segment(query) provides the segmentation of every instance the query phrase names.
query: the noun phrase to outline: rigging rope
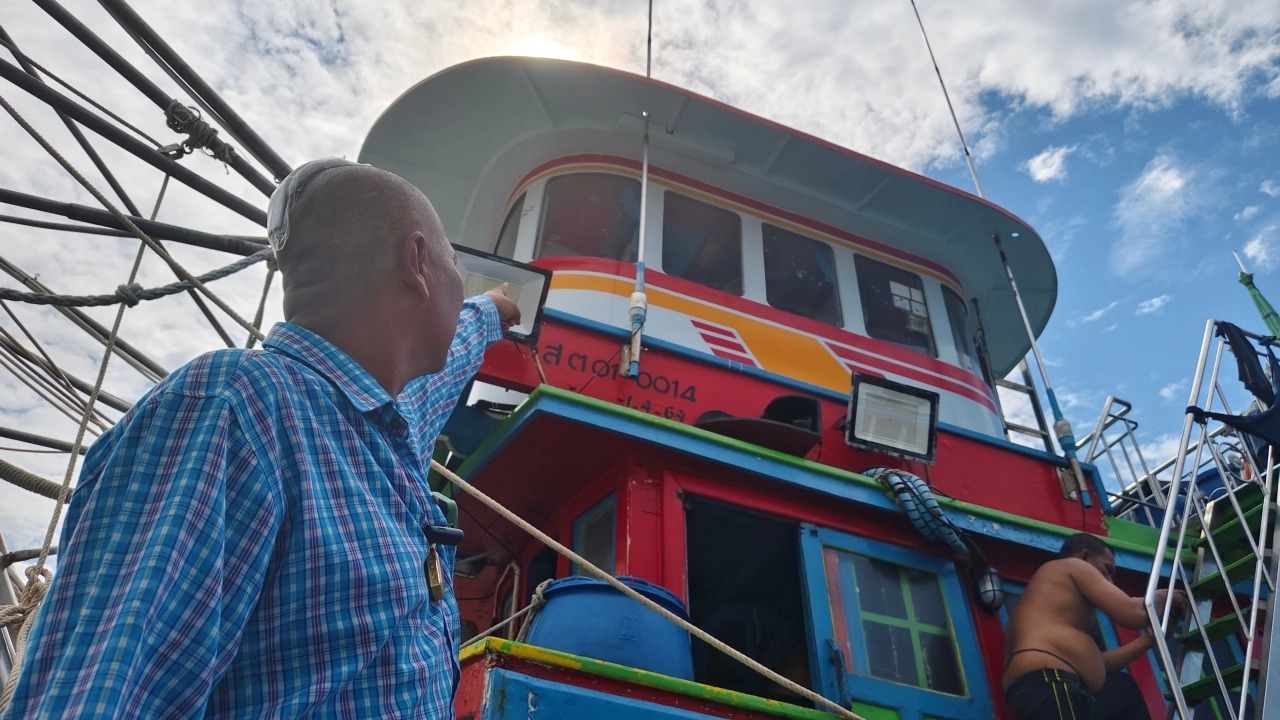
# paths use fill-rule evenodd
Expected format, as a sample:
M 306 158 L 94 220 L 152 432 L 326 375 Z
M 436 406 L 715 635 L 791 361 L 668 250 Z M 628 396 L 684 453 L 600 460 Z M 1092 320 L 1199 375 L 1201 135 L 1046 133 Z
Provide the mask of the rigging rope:
M 97 307 L 124 303 L 132 307 L 143 301 L 153 300 L 173 295 L 197 287 L 196 283 L 185 280 L 154 288 L 146 289 L 135 283 L 121 284 L 114 293 L 103 295 L 62 295 L 47 293 L 31 293 L 8 288 L 0 288 L 0 300 L 10 300 L 39 305 L 53 305 L 63 307 Z M 265 249 L 226 266 L 207 273 L 192 279 L 200 283 L 206 283 L 221 279 L 271 257 L 271 249 Z
M 166 250 L 133 223 L 131 219 L 117 208 L 43 137 L 1 94 L 0 105 L 65 169 L 109 211 L 162 259 L 166 262 L 178 277 L 189 282 L 232 319 L 259 339 L 263 339 L 262 334 L 177 262 Z M 128 284 L 133 284 L 132 276 Z
M 139 129 L 74 87 L 21 51 L 10 43 L 0 38 L 0 45 L 6 48 L 18 59 L 25 62 L 51 79 L 88 104 L 159 149 L 163 147 L 156 139 Z
M 50 499 L 57 500 L 62 490 L 62 486 L 4 460 L 0 458 L 0 480 L 4 480 L 20 488 Z M 0 628 L 6 624 L 3 619 L 0 619 Z
M 647 607 L 704 642 L 772 681 L 840 716 L 852 720 L 866 720 L 850 710 L 786 678 L 712 636 L 637 592 L 515 514 L 447 468 L 436 460 L 432 460 L 431 467 L 455 485 L 507 520 L 581 567 L 591 575 L 605 582 L 623 594 Z
M 182 147 L 189 151 L 200 149 L 206 150 L 212 157 L 226 164 L 231 163 L 233 150 L 231 146 L 218 138 L 218 130 L 203 120 L 198 109 L 190 108 L 174 98 L 165 111 L 167 126 L 176 132 L 189 135 L 188 139 L 182 143 Z

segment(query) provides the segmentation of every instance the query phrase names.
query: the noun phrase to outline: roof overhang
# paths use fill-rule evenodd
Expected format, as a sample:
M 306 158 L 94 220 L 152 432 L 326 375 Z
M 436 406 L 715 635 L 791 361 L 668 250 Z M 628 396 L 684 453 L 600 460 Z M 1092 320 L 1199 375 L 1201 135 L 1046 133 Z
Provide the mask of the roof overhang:
M 491 249 L 512 190 L 536 167 L 557 157 L 593 153 L 640 159 L 643 111 L 650 114 L 652 164 L 940 264 L 960 281 L 964 295 L 977 301 L 995 373 L 1006 374 L 1030 347 L 992 236 L 1000 235 L 1035 334 L 1042 332 L 1056 301 L 1057 275 L 1044 242 L 1031 227 L 1005 210 L 963 191 L 662 82 L 598 66 L 559 60 L 505 57 L 480 59 L 449 68 L 415 85 L 392 104 L 373 125 L 360 152 L 360 160 L 397 172 L 418 186 L 432 200 L 452 240 L 473 247 Z

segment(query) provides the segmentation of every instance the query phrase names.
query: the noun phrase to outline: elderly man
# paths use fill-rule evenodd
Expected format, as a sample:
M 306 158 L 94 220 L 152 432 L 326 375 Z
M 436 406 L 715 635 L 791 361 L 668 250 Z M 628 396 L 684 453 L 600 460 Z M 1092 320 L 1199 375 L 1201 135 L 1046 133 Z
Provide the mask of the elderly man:
M 1142 598 L 1129 596 L 1113 584 L 1114 554 L 1101 538 L 1081 532 L 1064 541 L 1057 559 L 1047 562 L 1034 573 L 1009 621 L 1006 637 L 1006 670 L 1004 676 L 1007 703 L 1018 720 L 1043 719 L 1079 720 L 1150 717 L 1137 686 L 1127 674 L 1119 672 L 1155 645 L 1149 632 L 1118 648 L 1103 652 L 1093 637 L 1099 609 L 1123 628 L 1146 629 L 1149 621 Z M 1185 593 L 1175 592 L 1173 610 L 1179 615 L 1188 607 Z M 1164 604 L 1167 590 L 1157 594 L 1157 605 Z
M 451 592 L 452 549 L 431 545 L 425 533 L 446 523 L 425 478 L 436 437 L 489 344 L 520 317 L 516 305 L 499 291 L 463 302 L 460 268 L 434 209 L 406 180 L 372 167 L 330 158 L 306 164 L 286 178 L 271 199 L 269 232 L 284 279 L 284 322 L 273 328 L 260 351 L 222 350 L 199 357 L 160 384 L 91 448 L 66 522 L 58 573 L 32 632 L 30 649 L 8 718 L 452 718 L 451 700 L 457 677 L 456 604 Z M 445 588 L 430 588 L 423 566 L 439 562 Z

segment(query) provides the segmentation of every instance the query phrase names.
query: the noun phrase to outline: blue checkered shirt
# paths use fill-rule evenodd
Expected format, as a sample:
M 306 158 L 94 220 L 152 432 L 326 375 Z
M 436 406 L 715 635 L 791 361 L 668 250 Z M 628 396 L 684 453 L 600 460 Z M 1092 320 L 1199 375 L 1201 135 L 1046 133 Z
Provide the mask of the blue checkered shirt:
M 433 603 L 422 571 L 428 548 L 421 526 L 446 522 L 425 480 L 436 437 L 489 345 L 502 337 L 497 310 L 489 299 L 473 298 L 464 305 L 445 369 L 412 382 L 394 399 L 353 359 L 320 337 L 291 323 L 275 325 L 260 351 L 224 350 L 206 354 L 174 373 L 91 447 L 66 522 L 57 576 L 33 627 L 26 662 L 8 718 L 453 718 L 452 698 L 457 679 L 457 606 L 452 593 L 453 548 L 445 551 L 446 600 Z

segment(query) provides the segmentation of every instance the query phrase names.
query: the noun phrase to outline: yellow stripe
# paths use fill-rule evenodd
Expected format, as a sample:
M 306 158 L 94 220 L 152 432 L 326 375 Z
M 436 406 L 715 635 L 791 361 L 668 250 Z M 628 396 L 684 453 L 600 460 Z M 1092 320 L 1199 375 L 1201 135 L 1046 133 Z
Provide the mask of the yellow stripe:
M 729 311 L 714 305 L 706 304 L 648 285 L 646 292 L 652 303 L 691 317 L 734 328 L 763 367 L 771 371 L 806 382 L 842 392 L 848 391 L 849 375 L 843 364 L 838 361 L 818 339 L 790 329 L 758 321 L 748 316 Z M 571 271 L 553 275 L 552 289 L 597 291 L 620 297 L 629 297 L 634 285 L 618 277 L 575 273 Z

